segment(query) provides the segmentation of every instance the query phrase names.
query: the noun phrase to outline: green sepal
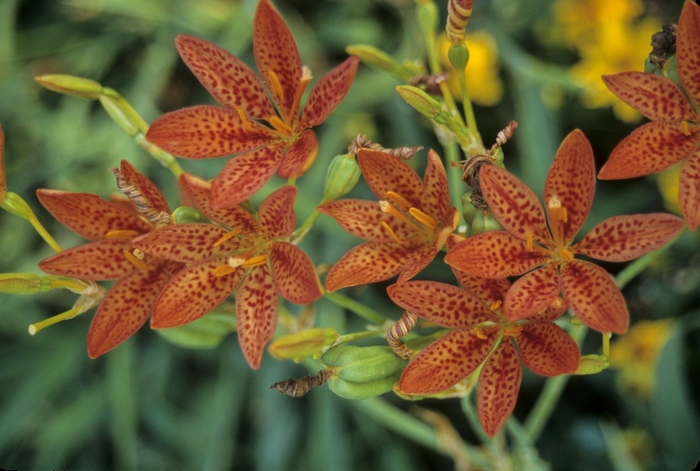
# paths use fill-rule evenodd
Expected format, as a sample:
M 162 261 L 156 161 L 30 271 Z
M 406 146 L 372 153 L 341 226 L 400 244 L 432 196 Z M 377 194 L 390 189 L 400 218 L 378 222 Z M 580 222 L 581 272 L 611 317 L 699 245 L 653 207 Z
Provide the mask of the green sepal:
M 225 337 L 231 333 L 236 331 L 236 323 L 235 316 L 231 314 L 217 313 L 210 313 L 199 319 L 187 324 L 177 327 L 161 329 L 153 329 L 163 338 L 173 344 L 184 348 L 197 349 L 212 349 L 221 344 Z
M 471 234 L 476 235 L 486 232 L 495 231 L 502 231 L 503 228 L 493 215 L 494 214 L 490 213 L 484 214 L 480 212 L 475 216 L 471 222 L 470 226 Z
M 173 221 L 177 224 L 196 223 L 209 223 L 210 221 L 205 215 L 196 209 L 191 207 L 185 206 L 180 206 L 173 211 L 171 216 Z
M 356 383 L 333 377 L 329 380 L 328 384 L 331 391 L 342 398 L 353 400 L 363 400 L 383 394 L 392 390 L 395 383 L 400 379 L 400 372 L 391 376 L 369 382 L 360 383 Z
M 350 154 L 345 154 L 334 157 L 329 166 L 327 172 L 324 189 L 324 202 L 333 201 L 350 192 L 359 180 L 361 174 L 361 170 L 355 157 Z
M 339 345 L 328 350 L 318 361 L 327 369 L 336 369 L 334 377 L 352 383 L 368 383 L 389 377 L 401 372 L 408 362 L 396 355 L 389 346 L 376 346 L 362 347 L 347 345 Z

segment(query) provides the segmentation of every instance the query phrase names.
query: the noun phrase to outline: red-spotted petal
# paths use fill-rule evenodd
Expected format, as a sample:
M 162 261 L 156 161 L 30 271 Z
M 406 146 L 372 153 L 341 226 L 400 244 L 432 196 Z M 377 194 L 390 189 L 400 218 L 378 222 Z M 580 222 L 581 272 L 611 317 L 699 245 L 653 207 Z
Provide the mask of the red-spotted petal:
M 507 293 L 510 288 L 511 284 L 507 279 L 491 279 L 474 276 L 460 270 L 451 267 L 453 272 L 457 278 L 458 282 L 468 291 L 475 295 L 484 302 L 485 305 L 489 306 L 496 301 L 503 301 Z
M 700 105 L 700 62 L 697 61 L 700 56 L 700 6 L 691 2 L 686 2 L 683 9 L 679 20 L 676 41 L 676 61 L 679 77 L 687 93 L 696 105 Z
M 437 254 L 437 250 L 434 245 L 430 244 L 415 247 L 408 255 L 405 261 L 405 266 L 400 273 L 397 282 L 401 283 L 410 279 L 430 264 Z
M 386 280 L 399 273 L 405 266 L 405 260 L 414 247 L 387 243 L 367 242 L 352 249 L 339 260 L 331 269 L 327 275 L 325 285 L 328 292 L 336 291 L 341 288 Z
M 632 260 L 656 249 L 666 244 L 682 230 L 685 224 L 681 218 L 665 213 L 655 213 L 610 217 L 596 226 L 577 244 L 570 249 L 575 252 L 584 254 L 596 259 L 617 262 Z
M 458 244 L 446 255 L 445 262 L 457 269 L 475 276 L 496 279 L 501 279 L 510 276 L 516 276 L 526 272 L 550 260 L 550 256 L 537 250 L 529 251 L 526 242 L 516 238 L 512 235 L 504 231 L 492 231 L 473 236 Z
M 400 240 L 404 241 L 415 235 L 416 229 L 393 216 L 382 211 L 378 203 L 370 201 L 354 199 L 343 199 L 322 204 L 317 207 L 318 211 L 332 217 L 345 230 L 355 236 L 373 242 L 391 242 L 395 240 L 384 227 L 382 221 L 388 225 Z
M 439 156 L 431 149 L 428 153 L 428 162 L 425 173 L 424 180 L 421 209 L 429 215 L 437 219 L 438 224 L 447 216 L 450 208 L 450 198 L 447 178 L 444 166 Z
M 133 185 L 149 203 L 155 210 L 171 213 L 166 199 L 158 187 L 148 178 L 139 172 L 135 167 L 125 160 L 121 160 L 121 172 L 122 176 L 129 185 Z
M 695 115 L 682 91 L 668 78 L 652 74 L 634 71 L 629 71 L 610 75 L 603 75 L 602 79 L 608 89 L 624 102 L 653 121 L 663 121 L 688 120 L 692 119 Z
M 121 230 L 134 231 L 140 234 L 150 230 L 150 226 L 133 213 L 123 209 L 93 194 L 83 193 L 75 193 L 56 190 L 41 189 L 37 191 L 37 197 L 44 207 L 59 221 L 68 228 L 82 237 L 92 240 L 102 239 L 109 231 Z
M 273 281 L 272 275 L 265 264 L 251 269 L 243 283 L 236 297 L 236 315 L 238 331 L 239 344 L 248 364 L 254 369 L 259 368 L 264 348 L 273 335 L 276 327 L 278 306 L 279 301 Z
M 598 177 L 604 180 L 608 180 L 632 178 L 645 175 L 663 170 L 678 162 L 688 155 L 697 144 L 699 140 L 698 134 L 685 135 L 680 122 L 651 122 L 638 128 L 616 146 L 605 165 L 601 168 Z
M 297 192 L 296 187 L 285 185 L 269 195 L 260 205 L 258 219 L 264 237 L 268 239 L 276 239 L 289 237 L 294 230 L 296 223 L 295 214 L 293 208 Z
M 417 173 L 403 161 L 398 158 L 384 152 L 361 148 L 358 153 L 358 162 L 365 180 L 379 200 L 387 200 L 386 192 L 391 191 L 401 196 L 412 206 L 420 209 L 421 203 L 423 183 Z
M 132 242 L 132 246 L 154 257 L 188 263 L 198 262 L 207 259 L 224 256 L 241 246 L 241 240 L 235 237 L 214 248 L 214 244 L 227 234 L 226 229 L 209 224 L 180 224 L 166 226 L 136 239 Z
M 174 327 L 189 323 L 205 315 L 216 307 L 228 297 L 238 286 L 242 280 L 245 270 L 240 268 L 229 274 L 222 276 L 215 276 L 215 269 L 227 262 L 225 258 L 202 261 L 182 270 L 170 279 L 161 292 L 156 301 L 151 322 L 152 328 L 165 328 Z
M 184 173 L 179 177 L 179 182 L 181 187 L 198 208 L 203 213 L 210 219 L 231 229 L 235 228 L 240 229 L 246 234 L 257 234 L 259 230 L 257 222 L 249 212 L 239 206 L 234 206 L 224 209 L 213 208 L 210 203 L 211 197 L 211 183 L 202 180 L 188 173 Z
M 420 317 L 445 327 L 457 328 L 473 326 L 481 322 L 493 319 L 493 315 L 486 309 L 482 300 L 471 293 L 458 287 L 442 283 L 430 281 L 407 281 L 389 286 L 387 290 L 389 296 L 395 304 Z
M 700 224 L 700 149 L 695 149 L 686 161 L 682 165 L 679 183 L 679 202 L 684 216 L 690 229 L 695 230 Z
M 92 321 L 87 337 L 88 355 L 93 359 L 111 350 L 126 340 L 138 330 L 144 324 L 151 314 L 154 304 L 159 293 L 172 275 L 180 269 L 182 265 L 178 263 L 163 261 L 152 266 L 147 270 L 138 270 L 114 284 L 101 302 L 97 312 Z
M 564 265 L 561 274 L 561 284 L 565 299 L 576 316 L 591 328 L 600 332 L 611 332 L 621 334 L 627 332 L 629 321 L 629 315 L 625 301 L 621 293 L 608 273 L 603 269 L 589 262 L 575 260 Z
M 483 195 L 487 201 L 490 210 L 505 229 L 519 239 L 527 239 L 528 234 L 532 234 L 536 240 L 546 241 L 550 238 L 541 204 L 532 190 L 516 177 L 506 170 L 492 165 L 488 165 L 481 168 L 479 176 L 480 185 Z
M 503 310 L 511 321 L 533 317 L 548 307 L 555 298 L 559 296 L 560 292 L 560 287 L 558 270 L 558 266 L 553 263 L 545 267 L 534 270 L 518 279 L 512 286 L 508 292 L 503 304 Z
M 278 170 L 278 175 L 282 178 L 290 178 L 302 176 L 311 166 L 314 162 L 318 154 L 319 146 L 316 135 L 313 131 L 309 130 L 301 135 L 283 154 L 282 162 Z
M 534 320 L 547 321 L 552 322 L 560 318 L 568 309 L 568 304 L 561 298 L 559 298 L 559 301 L 555 301 L 546 309 L 537 316 L 533 318 Z
M 299 126 L 301 129 L 316 126 L 322 123 L 344 98 L 348 91 L 354 79 L 359 62 L 358 57 L 350 57 L 322 77 L 311 90 L 310 94 L 305 106 Z
M 544 376 L 553 376 L 563 374 L 573 374 L 579 366 L 580 352 L 576 343 L 570 336 L 554 323 L 542 321 L 531 321 L 523 325 L 523 329 L 516 338 L 522 361 L 528 368 L 537 374 Z
M 406 394 L 432 394 L 445 390 L 465 378 L 477 368 L 486 358 L 493 347 L 494 339 L 490 337 L 489 339 L 483 340 L 466 330 L 460 329 L 449 333 L 422 350 L 416 357 L 411 360 L 404 370 L 399 381 L 399 390 Z
M 196 106 L 167 113 L 158 118 L 150 127 L 146 136 L 147 140 L 168 152 L 185 158 L 198 159 L 217 157 L 239 153 L 277 142 L 279 138 L 270 130 L 252 121 L 248 123 L 250 128 L 243 123 L 236 112 L 213 106 Z
M 119 279 L 130 274 L 138 269 L 125 257 L 123 250 L 132 251 L 131 241 L 127 239 L 105 239 L 98 241 L 84 244 L 64 251 L 41 261 L 38 265 L 41 270 L 47 273 L 57 275 L 63 275 L 81 279 L 97 281 Z
M 235 157 L 230 160 L 215 179 L 212 186 L 211 199 L 211 207 L 216 208 L 225 208 L 233 206 L 249 198 L 254 194 L 272 177 L 279 167 L 282 159 L 281 149 L 275 145 L 258 149 Z
M 265 119 L 276 114 L 258 77 L 248 66 L 227 51 L 212 43 L 192 36 L 182 34 L 176 37 L 175 44 L 183 60 L 200 82 L 219 103 L 233 110 L 240 108 L 249 117 L 260 119 Z
M 595 190 L 596 176 L 595 162 L 592 149 L 588 141 L 581 131 L 575 130 L 566 137 L 560 146 L 546 178 L 544 194 L 545 206 L 552 203 L 554 198 L 558 199 L 565 211 L 566 216 L 565 221 L 550 221 L 550 226 L 556 241 L 558 235 L 568 245 L 584 223 L 591 209 Z M 557 233 L 563 229 L 563 234 Z
M 253 40 L 255 61 L 263 81 L 271 92 L 282 116 L 287 116 L 292 108 L 302 75 L 302 66 L 298 50 L 292 34 L 284 20 L 268 0 L 261 0 L 257 7 L 254 19 Z M 273 71 L 279 81 L 284 96 L 277 96 L 271 83 L 269 71 Z
M 282 297 L 296 304 L 309 304 L 321 297 L 323 293 L 320 282 L 313 263 L 306 253 L 297 247 L 287 242 L 279 242 L 272 244 L 269 256 L 274 282 L 277 290 Z
M 512 413 L 516 403 L 522 376 L 522 368 L 516 351 L 511 341 L 507 337 L 503 342 L 489 358 L 485 364 L 479 376 L 477 396 L 478 400 L 478 415 L 485 432 L 492 437 L 500 430 Z

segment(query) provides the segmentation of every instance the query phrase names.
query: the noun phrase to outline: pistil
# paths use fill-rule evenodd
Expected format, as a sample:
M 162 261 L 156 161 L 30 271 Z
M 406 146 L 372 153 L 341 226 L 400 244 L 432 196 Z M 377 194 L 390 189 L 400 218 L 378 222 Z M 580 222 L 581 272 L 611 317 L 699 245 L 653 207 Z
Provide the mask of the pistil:
M 113 230 L 108 232 L 105 236 L 106 238 L 121 239 L 132 239 L 138 236 L 139 234 L 138 232 L 131 230 Z

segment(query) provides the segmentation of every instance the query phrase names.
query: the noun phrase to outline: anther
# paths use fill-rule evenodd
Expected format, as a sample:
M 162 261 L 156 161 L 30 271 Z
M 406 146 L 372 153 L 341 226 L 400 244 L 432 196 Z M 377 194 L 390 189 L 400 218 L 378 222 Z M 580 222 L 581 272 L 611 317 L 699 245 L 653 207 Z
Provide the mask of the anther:
M 388 224 L 387 222 L 383 221 L 380 223 L 389 234 L 399 245 L 403 245 L 404 243 L 395 233 Z
M 413 206 L 407 200 L 398 194 L 392 191 L 388 191 L 385 193 L 388 200 L 390 201 L 396 206 L 405 211 L 407 211 Z
M 411 216 L 415 218 L 418 222 L 427 228 L 433 230 L 436 228 L 436 222 L 433 218 L 422 211 L 412 206 L 408 211 Z
M 504 330 L 504 335 L 514 337 L 519 335 L 523 329 L 522 326 L 512 326 L 505 329 Z
M 138 231 L 128 230 L 113 230 L 108 232 L 105 236 L 107 238 L 122 239 L 132 239 L 139 235 Z
M 689 136 L 692 134 L 688 123 L 687 121 L 682 121 L 680 125 L 680 129 L 685 136 Z
M 277 116 L 270 116 L 267 120 L 274 129 L 283 134 L 290 137 L 293 133 L 293 129 Z
M 478 327 L 474 327 L 473 331 L 478 338 L 482 340 L 486 340 L 488 337 L 484 332 L 482 328 Z
M 528 232 L 526 242 L 528 251 L 533 252 L 534 250 L 534 236 L 532 232 Z
M 502 304 L 502 301 L 500 300 L 496 300 L 491 303 L 490 308 L 491 311 L 494 312 L 499 309 Z
M 267 254 L 263 254 L 253 257 L 252 257 L 245 261 L 241 266 L 241 267 L 245 268 L 249 268 L 262 265 L 266 263 L 268 257 Z
M 562 258 L 567 262 L 571 262 L 574 258 L 574 254 L 570 251 L 566 249 L 559 249 L 559 253 Z
M 241 108 L 239 107 L 235 109 L 240 119 L 246 128 L 248 130 L 252 130 L 252 125 Z
M 394 207 L 387 201 L 380 200 L 379 204 L 382 211 L 393 216 L 397 218 L 408 225 L 410 225 L 419 229 L 418 227 L 403 214 Z
M 144 256 L 143 252 L 138 251 L 136 250 L 132 253 L 123 248 L 123 253 L 126 258 L 136 267 L 142 270 L 147 270 L 150 268 L 142 260 Z M 140 254 L 140 259 L 139 257 L 136 253 Z
M 282 103 L 284 100 L 284 93 L 279 79 L 277 75 L 272 69 L 268 70 L 269 83 L 271 91 L 273 94 L 277 103 Z
M 548 200 L 547 205 L 548 209 L 553 213 L 558 221 L 566 223 L 568 219 L 566 209 L 562 206 L 561 202 L 558 197 L 555 195 Z
M 212 247 L 217 247 L 242 232 L 242 230 L 240 229 L 235 229 L 228 232 L 213 244 Z

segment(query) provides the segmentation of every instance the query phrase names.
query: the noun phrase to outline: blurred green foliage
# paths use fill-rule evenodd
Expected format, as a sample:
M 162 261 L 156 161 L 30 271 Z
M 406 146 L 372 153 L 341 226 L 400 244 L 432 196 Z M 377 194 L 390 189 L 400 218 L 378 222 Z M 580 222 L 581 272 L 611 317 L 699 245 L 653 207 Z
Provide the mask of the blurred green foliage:
M 177 348 L 146 328 L 115 350 L 94 361 L 87 358 L 85 340 L 91 312 L 30 337 L 26 326 L 69 308 L 74 298 L 70 293 L 54 292 L 31 296 L 1 295 L 0 321 L 0 467 L 16 469 L 137 469 L 384 470 L 453 469 L 450 459 L 403 437 L 421 425 L 406 415 L 401 435 L 381 418 L 401 411 L 381 402 L 352 403 L 334 396 L 327 388 L 318 388 L 302 399 L 291 399 L 267 388 L 276 381 L 308 374 L 302 366 L 275 361 L 266 354 L 260 372 L 249 372 L 233 335 L 212 351 Z M 172 39 L 184 32 L 215 42 L 252 65 L 251 29 L 256 0 L 0 0 L 0 120 L 6 132 L 5 162 L 9 189 L 23 196 L 62 246 L 70 247 L 82 242 L 50 218 L 33 195 L 36 187 L 95 193 L 106 198 L 117 189 L 110 170 L 124 158 L 151 177 L 177 207 L 177 191 L 171 175 L 119 130 L 96 103 L 50 93 L 33 82 L 34 75 L 57 73 L 83 76 L 118 90 L 149 123 L 165 111 L 213 101 L 179 59 Z M 656 394 L 650 402 L 619 393 L 613 371 L 572 379 L 537 445 L 542 458 L 557 470 L 689 469 L 699 453 L 700 332 L 697 312 L 685 313 L 699 301 L 700 265 L 697 236 L 688 235 L 625 290 L 633 320 L 681 317 L 677 334 L 661 356 Z M 520 123 L 514 140 L 505 147 L 507 163 L 538 193 L 561 137 L 577 126 L 591 139 L 599 164 L 634 126 L 618 122 L 609 109 L 587 110 L 580 105 L 573 86 L 566 88 L 560 108 L 550 108 L 542 97 L 544 88 L 566 82 L 566 69 L 576 61 L 572 51 L 541 43 L 534 31 L 551 20 L 548 0 L 478 0 L 469 27 L 488 30 L 497 40 L 506 92 L 500 106 L 476 109 L 480 132 L 488 144 L 512 118 Z M 423 47 L 413 14 L 413 3 L 407 0 L 274 1 L 296 37 L 304 63 L 319 77 L 345 57 L 344 47 L 354 43 L 373 44 L 400 60 L 424 59 Z M 398 97 L 393 88 L 401 82 L 363 66 L 349 95 L 319 130 L 320 151 L 317 163 L 298 183 L 297 219 L 302 222 L 322 198 L 326 168 L 358 132 L 387 147 L 420 145 L 442 151 L 428 123 Z M 588 228 L 610 215 L 664 210 L 654 178 L 600 183 Z M 52 253 L 25 222 L 6 213 L 0 213 L 0 272 L 37 272 L 36 263 Z M 302 246 L 317 264 L 334 262 L 357 242 L 328 218 L 321 218 Z M 316 324 L 343 332 L 361 331 L 363 322 L 324 299 L 316 303 Z M 386 299 L 383 283 L 349 292 L 357 299 L 394 319 L 402 313 Z M 477 443 L 456 400 L 420 403 L 447 416 L 466 441 Z M 521 420 L 535 401 L 543 380 L 526 374 L 515 414 Z M 184 169 L 209 180 L 221 169 L 226 159 L 180 162 Z M 676 20 L 682 2 L 649 2 L 669 22 Z M 624 429 L 640 430 L 652 445 L 635 457 L 635 442 L 621 434 Z M 450 282 L 451 276 L 438 259 L 421 276 Z M 599 337 L 590 334 L 583 351 L 597 352 Z M 628 453 L 618 461 L 607 456 L 624 445 Z M 275 180 L 260 193 L 260 199 L 281 182 Z M 405 410 L 408 404 L 387 395 L 388 400 Z M 362 184 L 351 195 L 369 195 Z M 439 3 L 444 20 L 446 2 Z

